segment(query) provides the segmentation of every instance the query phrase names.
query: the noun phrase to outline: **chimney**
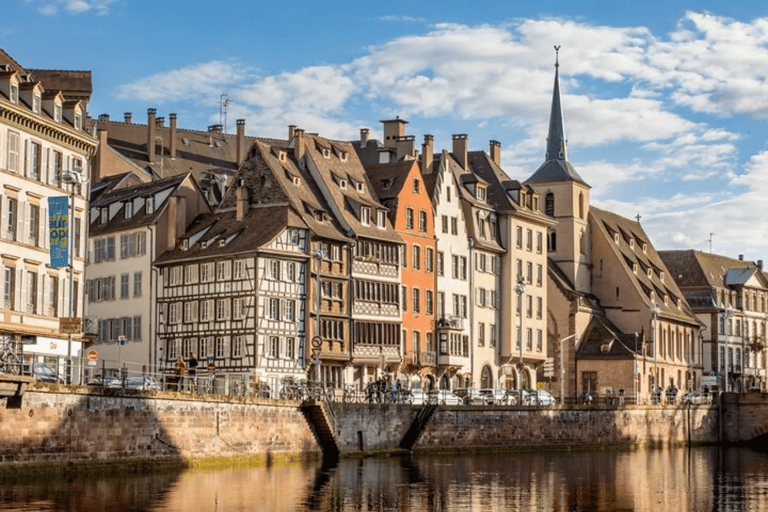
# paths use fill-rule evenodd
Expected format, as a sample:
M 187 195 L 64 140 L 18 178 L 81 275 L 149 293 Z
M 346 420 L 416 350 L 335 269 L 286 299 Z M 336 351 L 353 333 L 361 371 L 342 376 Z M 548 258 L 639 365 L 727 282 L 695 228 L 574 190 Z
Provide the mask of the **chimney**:
M 132 113 L 130 112 L 125 112 L 124 115 L 124 123 L 127 124 L 131 124 L 132 122 Z
M 758 269 L 763 270 L 763 260 L 757 260 L 757 265 Z
M 178 212 L 178 204 L 177 199 L 179 198 L 175 196 L 168 199 L 167 214 L 166 220 L 167 224 L 166 241 L 165 248 L 171 248 L 175 247 L 177 234 L 178 220 L 177 216 Z M 164 253 L 164 250 L 159 251 Z
M 155 121 L 156 127 L 157 128 L 164 128 L 164 117 L 157 117 Z
M 433 161 L 433 139 L 433 135 L 429 134 L 424 134 L 424 142 L 422 146 L 422 153 L 421 157 L 422 173 L 426 174 L 431 172 L 431 169 Z
M 384 147 L 395 149 L 397 145 L 397 140 L 401 137 L 405 135 L 405 125 L 408 121 L 402 120 L 398 117 L 393 120 L 387 120 L 379 121 L 383 124 L 384 136 Z
M 147 156 L 149 162 L 155 162 L 155 157 L 154 144 L 156 123 L 155 122 L 156 112 L 156 108 L 149 108 L 147 111 L 148 120 L 147 121 Z
M 177 113 L 170 113 L 169 116 L 170 129 L 169 140 L 169 152 L 172 159 L 176 159 L 176 141 L 177 129 L 176 125 L 177 121 Z
M 293 138 L 294 136 L 294 132 L 297 126 L 292 124 L 288 126 L 288 139 L 289 143 Z
M 496 165 L 501 166 L 501 142 L 494 140 L 490 140 L 490 158 Z
M 363 148 L 367 147 L 367 145 L 369 138 L 369 129 L 365 128 L 361 128 L 360 131 L 360 147 Z
M 236 220 L 241 221 L 247 212 L 248 208 L 248 201 L 247 192 L 242 178 L 238 178 L 236 184 L 236 188 L 235 192 L 236 196 Z
M 457 161 L 464 171 L 467 171 L 467 150 L 468 136 L 465 134 L 454 134 L 452 140 L 453 140 L 452 153 L 454 157 Z
M 245 135 L 245 119 L 236 119 L 236 156 L 237 160 L 236 165 L 239 166 L 243 159 L 243 154 L 245 147 L 245 143 L 244 139 Z
M 297 162 L 301 165 L 303 158 L 305 150 L 304 145 L 304 130 L 299 128 L 295 128 L 294 133 L 293 144 L 294 152 L 294 156 Z
M 91 182 L 94 183 L 98 182 L 103 177 L 102 172 L 107 168 L 106 158 L 106 154 L 108 146 L 108 131 L 105 129 L 98 129 L 98 135 L 99 145 L 97 151 L 95 165 L 92 166 L 92 171 Z
M 109 114 L 100 114 L 98 117 L 98 121 L 105 122 L 109 122 L 110 119 Z
M 738 260 L 741 261 L 745 260 L 744 259 L 744 255 L 743 254 L 739 254 L 738 256 Z
M 405 136 L 399 137 L 396 141 L 396 160 L 399 161 L 405 158 L 413 158 L 414 154 L 414 150 L 415 136 L 411 135 L 412 136 Z
M 222 132 L 223 126 L 220 124 L 213 124 L 215 125 L 210 125 L 208 128 L 208 132 L 211 134 L 221 134 Z

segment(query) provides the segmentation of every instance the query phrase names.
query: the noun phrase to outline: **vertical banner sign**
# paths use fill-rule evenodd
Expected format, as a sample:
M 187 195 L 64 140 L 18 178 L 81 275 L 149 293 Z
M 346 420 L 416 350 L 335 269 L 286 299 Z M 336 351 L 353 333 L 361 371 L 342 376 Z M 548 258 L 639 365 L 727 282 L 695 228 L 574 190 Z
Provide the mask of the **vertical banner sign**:
M 69 216 L 69 196 L 56 196 L 48 198 L 49 210 L 50 252 L 50 265 L 54 268 L 68 267 Z

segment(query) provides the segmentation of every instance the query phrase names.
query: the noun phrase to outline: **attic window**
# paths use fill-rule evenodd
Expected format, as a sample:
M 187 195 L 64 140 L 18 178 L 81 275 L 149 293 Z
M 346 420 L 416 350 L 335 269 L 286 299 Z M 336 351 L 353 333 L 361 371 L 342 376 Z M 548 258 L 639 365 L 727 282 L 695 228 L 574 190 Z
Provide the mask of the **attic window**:
M 145 207 L 147 215 L 148 214 L 150 214 L 154 212 L 154 197 L 150 196 L 151 197 L 147 197 L 145 201 L 146 205 Z
M 637 274 L 638 268 L 638 267 L 637 263 L 633 263 L 632 266 L 633 273 Z
M 643 253 L 647 253 L 647 244 L 645 243 L 642 244 L 642 249 Z
M 34 113 L 40 113 L 41 97 L 37 94 L 33 95 L 32 109 Z
M 634 238 L 631 238 L 629 241 L 629 245 L 631 249 L 634 249 L 635 247 L 635 243 Z
M 281 151 L 278 152 L 278 158 L 280 162 L 285 162 L 286 160 L 286 152 L 281 150 Z
M 105 224 L 108 222 L 109 218 L 109 208 L 107 207 L 103 207 L 101 208 L 100 209 L 100 222 L 101 224 Z
M 418 179 L 414 179 L 413 182 L 413 192 L 415 193 L 419 193 L 420 189 L 420 180 Z
M 214 145 L 215 148 L 220 149 L 222 146 L 220 141 L 214 141 L 213 145 Z
M 19 93 L 18 85 L 14 84 L 10 84 L 10 100 L 13 104 L 18 103 L 18 99 Z
M 650 267 L 647 271 L 647 276 L 650 280 L 653 276 L 653 272 L 651 268 Z
M 664 304 L 667 305 L 668 305 L 669 301 L 669 297 L 666 293 L 664 296 Z
M 188 250 L 189 246 L 189 239 L 185 238 L 183 239 L 181 239 L 180 246 L 181 250 Z
M 301 183 L 301 179 L 298 177 L 293 177 L 293 179 L 292 180 L 294 185 L 299 186 Z
M 476 198 L 480 201 L 486 202 L 486 188 L 481 186 L 478 186 L 476 190 Z
M 656 298 L 656 296 L 655 291 L 651 291 L 650 294 L 650 298 L 651 302 L 655 302 Z
M 620 237 L 619 233 L 615 233 L 614 236 L 614 242 L 618 245 L 620 242 Z
M 361 182 L 356 182 L 355 185 L 357 192 L 362 193 L 364 192 L 364 184 Z
M 677 304 L 678 309 L 682 309 L 682 301 L 679 297 L 676 302 Z
M 345 190 L 347 185 L 347 180 L 345 179 L 340 179 L 339 182 L 339 187 L 343 190 Z
M 345 162 L 348 160 L 348 153 L 345 151 L 340 151 L 339 153 L 339 157 L 340 161 Z
M 384 190 L 391 188 L 392 184 L 394 183 L 394 179 L 393 178 L 389 178 L 389 179 L 382 180 L 382 186 Z
M 182 144 L 186 146 L 190 146 L 191 144 L 190 140 L 188 138 L 184 137 L 181 140 Z
M 322 148 L 322 156 L 325 158 L 330 158 L 330 150 L 327 148 Z
M 79 113 L 75 113 L 74 118 L 74 128 L 78 130 L 82 129 L 81 128 L 81 116 Z
M 370 208 L 366 206 L 361 206 L 360 209 L 360 221 L 363 226 L 369 226 L 370 224 Z
M 533 210 L 538 211 L 539 209 L 539 199 L 538 195 L 534 195 L 533 198 Z
M 133 203 L 129 201 L 124 204 L 124 211 L 125 217 L 126 219 L 130 219 L 133 215 Z
M 659 274 L 659 278 L 661 281 L 665 281 L 664 280 L 665 275 L 663 271 L 662 270 Z
M 62 105 L 58 103 L 57 102 L 54 106 L 54 118 L 55 122 L 61 122 L 62 118 Z
M 386 214 L 385 210 L 378 210 L 377 213 L 377 226 L 382 229 L 386 228 Z

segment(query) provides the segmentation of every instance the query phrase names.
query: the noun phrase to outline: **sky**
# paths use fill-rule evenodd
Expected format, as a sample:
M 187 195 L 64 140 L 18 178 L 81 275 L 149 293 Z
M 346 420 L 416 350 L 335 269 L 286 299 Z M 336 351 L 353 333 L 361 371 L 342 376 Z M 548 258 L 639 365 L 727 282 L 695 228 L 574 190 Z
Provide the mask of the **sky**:
M 399 117 L 408 121 L 407 134 L 415 136 L 419 148 L 425 134 L 433 134 L 436 150 L 450 149 L 452 134 L 468 134 L 470 150 L 487 150 L 490 139 L 502 142 L 502 167 L 511 178 L 524 181 L 543 163 L 557 47 L 569 160 L 591 188 L 591 204 L 640 221 L 657 250 L 693 249 L 752 260 L 768 260 L 768 127 L 768 3 L 737 0 L 689 2 L 647 0 L 643 2 L 573 1 L 526 2 L 344 1 L 282 2 L 167 0 L 1 0 L 0 46 L 27 68 L 92 70 L 94 90 L 88 113 L 94 117 L 105 113 L 118 120 L 131 111 L 135 122 L 145 123 L 147 108 L 156 108 L 159 116 L 177 113 L 179 127 L 204 130 L 223 121 L 221 99 L 226 94 L 226 128 L 233 133 L 236 119 L 245 119 L 247 135 L 285 139 L 290 123 L 329 138 L 356 140 L 362 127 L 381 140 L 381 120 Z

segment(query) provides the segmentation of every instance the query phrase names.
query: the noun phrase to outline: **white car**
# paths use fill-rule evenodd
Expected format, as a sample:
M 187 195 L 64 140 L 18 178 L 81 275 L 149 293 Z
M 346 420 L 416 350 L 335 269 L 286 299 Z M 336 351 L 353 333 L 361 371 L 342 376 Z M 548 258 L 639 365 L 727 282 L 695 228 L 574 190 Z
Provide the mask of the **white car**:
M 430 402 L 436 403 L 440 405 L 462 405 L 463 403 L 462 399 L 457 396 L 450 391 L 440 389 L 442 390 L 433 390 L 429 392 L 429 398 Z
M 530 406 L 539 406 L 546 407 L 555 405 L 556 401 L 548 391 L 544 390 L 530 390 L 524 392 L 523 405 Z
M 484 388 L 479 391 L 486 399 L 487 403 L 495 405 L 517 405 L 517 398 L 514 391 L 510 391 L 503 389 Z
M 410 392 L 413 398 L 410 404 L 421 405 L 427 403 L 428 399 L 427 395 L 420 389 L 411 389 Z

